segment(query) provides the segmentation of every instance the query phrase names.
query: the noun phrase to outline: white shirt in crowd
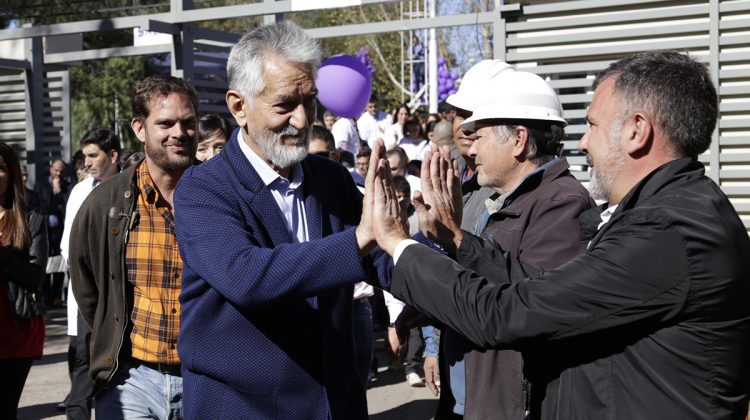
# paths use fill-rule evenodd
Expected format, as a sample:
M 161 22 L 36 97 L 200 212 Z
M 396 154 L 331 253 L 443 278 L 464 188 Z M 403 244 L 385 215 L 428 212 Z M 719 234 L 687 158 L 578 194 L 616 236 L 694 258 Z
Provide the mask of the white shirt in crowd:
M 331 131 L 333 135 L 336 144 L 336 148 L 340 150 L 345 150 L 350 152 L 355 155 L 359 152 L 359 142 L 360 140 L 356 125 L 352 119 L 342 117 L 337 120 L 332 127 Z
M 384 138 L 386 130 L 393 124 L 392 117 L 391 115 L 382 111 L 379 111 L 376 117 L 368 112 L 362 114 L 357 121 L 357 126 L 361 139 L 367 142 L 368 146 L 372 148 L 375 140 L 379 138 Z
M 70 245 L 69 243 L 72 226 L 75 216 L 86 198 L 97 185 L 101 183 L 92 177 L 88 177 L 75 185 L 70 194 L 66 206 L 66 217 L 64 223 L 64 228 L 60 244 L 61 254 L 67 264 L 68 261 Z M 67 334 L 70 336 L 77 336 L 77 332 L 78 306 L 73 293 L 72 282 L 69 282 L 67 292 Z
M 402 126 L 396 122 L 390 126 L 385 130 L 384 137 L 384 144 L 387 150 L 395 148 L 395 144 L 403 137 Z
M 397 143 L 397 147 L 401 147 L 405 151 L 409 161 L 414 160 L 423 160 L 424 155 L 429 149 L 429 144 L 428 140 L 424 139 L 414 139 L 406 137 L 402 137 Z

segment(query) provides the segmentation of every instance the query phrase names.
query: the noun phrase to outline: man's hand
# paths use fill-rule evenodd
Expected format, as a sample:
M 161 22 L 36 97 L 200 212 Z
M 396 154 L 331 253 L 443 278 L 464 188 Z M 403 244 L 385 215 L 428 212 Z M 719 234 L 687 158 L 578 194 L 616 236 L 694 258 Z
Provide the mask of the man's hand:
M 359 224 L 356 230 L 356 234 L 360 255 L 366 255 L 371 251 L 375 244 L 375 238 L 372 223 L 372 211 L 374 204 L 373 194 L 375 189 L 374 186 L 378 164 L 378 162 L 381 158 L 385 159 L 385 148 L 382 140 L 379 139 L 374 142 L 367 173 L 365 181 L 365 191 L 361 219 Z
M 433 356 L 425 356 L 424 361 L 423 368 L 425 376 L 425 382 L 427 386 L 433 394 L 433 395 L 437 397 L 440 391 L 440 378 L 438 366 L 438 359 Z
M 458 176 L 457 164 L 444 156 L 433 146 L 432 150 L 425 155 L 421 170 L 421 181 L 422 191 L 416 193 L 413 201 L 419 217 L 420 229 L 426 236 L 446 249 L 450 255 L 454 255 L 461 241 L 461 234 L 460 227 L 463 207 L 463 203 Z
M 406 348 L 400 341 L 397 334 L 395 327 L 389 327 L 387 332 L 388 334 L 388 340 L 391 350 L 396 358 L 401 358 L 405 352 Z
M 386 252 L 392 256 L 398 243 L 403 240 L 410 238 L 409 234 L 408 219 L 406 215 L 398 201 L 388 162 L 385 158 L 381 158 L 378 163 L 374 186 L 372 214 L 372 222 L 373 228 L 378 245 Z

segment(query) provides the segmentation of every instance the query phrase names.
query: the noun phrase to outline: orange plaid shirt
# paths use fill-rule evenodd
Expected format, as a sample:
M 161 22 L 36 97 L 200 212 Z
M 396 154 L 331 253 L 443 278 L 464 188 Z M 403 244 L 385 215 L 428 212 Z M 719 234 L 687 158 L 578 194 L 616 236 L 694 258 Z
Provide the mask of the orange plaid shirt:
M 129 235 L 125 260 L 128 279 L 134 287 L 134 298 L 131 319 L 133 326 L 130 338 L 132 346 L 130 355 L 136 359 L 148 362 L 174 364 L 180 363 L 176 347 L 180 323 L 180 305 L 178 299 L 181 289 L 182 263 L 174 230 L 174 219 L 169 205 L 160 195 L 148 171 L 145 161 L 140 163 L 136 171 L 136 180 L 140 194 L 135 208 L 140 218 Z

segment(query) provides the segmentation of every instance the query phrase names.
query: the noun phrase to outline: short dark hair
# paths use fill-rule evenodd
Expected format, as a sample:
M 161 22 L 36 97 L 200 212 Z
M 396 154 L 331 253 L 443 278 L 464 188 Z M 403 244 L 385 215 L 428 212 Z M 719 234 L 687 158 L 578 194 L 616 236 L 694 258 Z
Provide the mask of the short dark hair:
M 371 153 L 371 151 L 368 146 L 367 148 L 366 146 L 356 154 L 356 158 L 365 157 L 367 157 L 369 160 Z
M 394 176 L 393 179 L 395 190 L 407 196 L 411 196 L 411 188 L 408 182 L 405 177 L 401 176 Z
M 223 135 L 225 140 L 229 140 L 233 129 L 228 120 L 223 116 L 216 114 L 204 114 L 198 121 L 198 142 L 202 141 L 210 137 L 218 131 Z
M 322 126 L 314 125 L 312 127 L 312 134 L 311 139 L 319 139 L 324 140 L 326 144 L 329 152 L 336 151 L 335 140 L 331 132 L 326 128 Z
M 120 157 L 119 163 L 123 171 L 124 170 L 138 163 L 143 160 L 145 157 L 144 151 L 136 150 L 129 149 L 124 151 Z
M 348 168 L 353 168 L 355 163 L 354 158 L 354 156 L 352 152 L 344 150 L 343 149 L 340 153 L 339 162 L 344 166 Z
M 686 55 L 675 51 L 648 51 L 637 53 L 613 63 L 606 69 L 597 75 L 593 85 L 594 90 L 607 79 L 615 78 L 614 90 L 623 101 L 623 113 L 634 110 L 640 107 L 653 114 L 655 121 L 663 130 L 677 153 L 694 159 L 709 147 L 718 116 L 718 98 L 716 90 L 706 66 Z
M 173 92 L 182 94 L 186 96 L 192 104 L 196 116 L 199 108 L 199 101 L 195 90 L 183 79 L 167 75 L 153 75 L 145 78 L 136 85 L 132 99 L 132 107 L 133 117 L 143 121 L 149 116 L 151 101 L 158 96 L 166 96 Z
M 119 154 L 121 153 L 122 149 L 119 137 L 107 129 L 95 128 L 86 132 L 79 142 L 82 149 L 89 144 L 96 144 L 100 149 L 106 153 L 110 153 L 113 149 Z
M 403 130 L 405 135 L 406 133 L 406 127 L 409 126 L 414 126 L 418 127 L 420 132 L 419 134 L 422 135 L 422 128 L 420 120 L 416 117 L 410 117 L 404 122 L 404 125 Z

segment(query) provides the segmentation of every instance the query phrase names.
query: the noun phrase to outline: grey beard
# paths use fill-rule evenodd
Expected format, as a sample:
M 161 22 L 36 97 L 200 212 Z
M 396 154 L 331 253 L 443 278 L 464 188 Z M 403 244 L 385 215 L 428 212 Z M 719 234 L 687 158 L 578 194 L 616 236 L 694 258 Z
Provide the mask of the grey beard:
M 307 130 L 306 135 L 301 140 L 301 144 L 286 146 L 281 143 L 284 136 L 300 136 L 302 131 L 289 124 L 282 131 L 276 132 L 266 129 L 260 133 L 256 142 L 274 166 L 281 168 L 287 168 L 303 160 L 308 154 L 307 150 L 309 143 L 312 130 Z
M 591 175 L 589 187 L 589 191 L 592 197 L 596 200 L 601 200 L 608 201 L 610 192 L 614 177 L 610 176 L 603 175 L 595 169 L 591 170 Z
M 607 141 L 609 150 L 608 153 L 615 158 L 605 174 L 596 167 L 592 168 L 589 189 L 590 194 L 594 199 L 599 200 L 609 201 L 615 179 L 625 165 L 625 157 L 617 142 L 623 127 L 624 121 L 621 117 L 614 121 Z

